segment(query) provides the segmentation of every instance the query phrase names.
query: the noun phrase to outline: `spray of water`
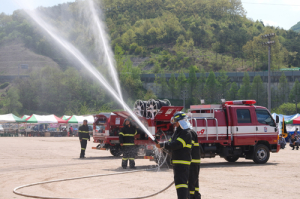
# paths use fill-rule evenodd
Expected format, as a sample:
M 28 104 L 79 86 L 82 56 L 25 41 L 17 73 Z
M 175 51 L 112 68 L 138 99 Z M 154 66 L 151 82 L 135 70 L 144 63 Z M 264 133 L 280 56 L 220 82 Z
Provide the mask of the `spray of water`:
M 96 40 L 100 45 L 103 49 L 108 62 L 107 64 L 109 68 L 111 73 L 112 79 L 114 82 L 117 91 L 122 101 L 123 101 L 123 99 L 119 82 L 119 79 L 117 73 L 116 68 L 114 65 L 113 58 L 113 54 L 109 46 L 108 41 L 108 36 L 106 32 L 105 31 L 105 27 L 104 23 L 100 20 L 96 12 L 95 6 L 96 6 L 93 0 L 87 0 L 87 7 L 89 8 L 88 11 L 90 11 L 91 17 L 91 26 L 94 33 L 94 36 Z
M 152 135 L 148 130 L 138 118 L 131 110 L 128 106 L 119 96 L 115 91 L 108 83 L 102 75 L 83 55 L 80 51 L 78 51 L 76 47 L 66 40 L 62 38 L 56 33 L 55 29 L 51 26 L 45 21 L 43 19 L 43 15 L 35 10 L 31 11 L 26 9 L 25 11 L 30 18 L 55 41 L 60 47 L 68 52 L 84 66 L 86 70 L 88 70 L 104 87 L 116 100 L 119 104 L 123 106 L 124 108 L 132 117 L 148 136 L 154 141 L 155 139 Z M 18 2 L 14 1 L 22 7 L 28 7 L 20 2 Z

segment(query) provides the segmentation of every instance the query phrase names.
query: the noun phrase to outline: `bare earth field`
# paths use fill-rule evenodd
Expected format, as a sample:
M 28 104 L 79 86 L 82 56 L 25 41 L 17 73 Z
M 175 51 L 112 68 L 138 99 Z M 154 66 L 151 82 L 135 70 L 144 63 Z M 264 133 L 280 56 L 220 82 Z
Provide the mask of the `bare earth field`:
M 91 141 L 87 144 L 86 159 L 79 159 L 80 147 L 78 138 L 53 137 L 49 138 L 43 137 L 13 137 L 5 138 L 0 139 L 0 199 L 26 198 L 14 194 L 13 189 L 18 186 L 31 183 L 58 179 L 100 174 L 104 174 L 124 171 L 121 167 L 121 158 L 112 156 L 109 151 L 104 151 L 92 150 L 91 147 L 97 145 Z M 300 151 L 292 151 L 290 146 L 276 154 L 272 154 L 268 163 L 263 165 L 254 164 L 251 160 L 240 159 L 235 163 L 228 163 L 223 158 L 202 159 L 200 179 L 200 190 L 203 199 L 227 198 L 264 199 L 284 198 L 288 199 L 299 198 L 299 177 Z M 31 194 L 56 197 L 91 198 L 109 198 L 132 197 L 147 195 L 162 189 L 171 183 L 173 179 L 173 175 L 172 170 L 162 169 L 159 171 L 149 171 L 110 176 L 85 179 L 43 185 L 21 189 L 21 192 Z M 176 194 L 175 187 L 173 186 L 164 192 L 152 198 L 159 198 L 176 199 Z M 156 164 L 147 160 L 137 159 L 136 164 L 138 169 L 148 168 Z

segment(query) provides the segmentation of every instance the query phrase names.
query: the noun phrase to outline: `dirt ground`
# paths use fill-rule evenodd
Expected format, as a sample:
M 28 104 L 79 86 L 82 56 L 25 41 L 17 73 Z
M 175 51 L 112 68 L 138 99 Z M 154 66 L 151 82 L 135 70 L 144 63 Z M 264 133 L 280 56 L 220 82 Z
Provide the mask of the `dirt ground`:
M 15 137 L 3 138 L 0 138 L 0 199 L 26 198 L 14 194 L 13 189 L 21 185 L 43 181 L 91 175 L 113 173 L 123 171 L 121 167 L 121 158 L 112 156 L 109 151 L 104 151 L 92 150 L 91 147 L 97 145 L 91 141 L 87 144 L 86 159 L 79 159 L 80 146 L 77 138 L 53 137 L 49 138 L 39 137 Z M 261 165 L 254 164 L 251 160 L 240 159 L 235 163 L 228 163 L 223 158 L 202 159 L 200 178 L 200 191 L 203 199 L 228 198 L 263 199 L 285 198 L 294 199 L 299 198 L 299 177 L 300 151 L 293 151 L 288 147 L 278 153 L 272 153 L 268 163 Z M 45 196 L 83 198 L 107 198 L 134 197 L 147 195 L 160 190 L 170 184 L 173 179 L 172 169 L 162 169 L 159 171 L 147 171 L 104 177 L 100 177 L 63 182 L 54 183 L 21 189 L 21 192 L 25 193 Z M 164 192 L 152 198 L 160 198 L 176 199 L 176 194 L 175 187 L 173 186 Z M 137 169 L 141 169 L 153 167 L 155 163 L 148 160 L 137 159 L 136 162 Z

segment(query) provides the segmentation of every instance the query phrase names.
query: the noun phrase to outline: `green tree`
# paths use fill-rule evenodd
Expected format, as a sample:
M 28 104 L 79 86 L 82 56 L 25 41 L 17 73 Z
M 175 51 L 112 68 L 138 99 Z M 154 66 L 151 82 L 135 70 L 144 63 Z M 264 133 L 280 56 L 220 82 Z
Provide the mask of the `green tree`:
M 86 104 L 86 102 L 85 102 L 81 105 L 80 110 L 80 114 L 83 115 L 87 115 L 89 112 L 88 108 Z
M 8 90 L 7 95 L 4 100 L 3 106 L 4 112 L 9 113 L 13 113 L 17 115 L 18 115 L 18 111 L 22 108 L 22 104 L 19 102 L 20 98 L 18 93 L 18 89 L 17 89 L 13 87 Z
M 202 71 L 201 69 L 200 77 L 197 82 L 197 88 L 195 89 L 193 94 L 194 96 L 197 100 L 204 99 L 205 99 L 205 88 L 206 78 L 206 74 L 203 69 Z M 196 101 L 196 103 L 198 102 L 199 104 L 199 101 Z
M 168 83 L 170 84 L 168 84 L 170 91 L 171 95 L 171 99 L 173 99 L 175 95 L 177 89 L 176 85 L 177 85 L 176 81 L 177 81 L 175 77 L 175 75 L 176 74 L 172 73 Z
M 237 100 L 238 98 L 238 87 L 236 83 L 237 82 L 233 82 L 231 85 L 231 86 L 227 95 L 228 100 Z
M 238 98 L 241 99 L 245 100 L 249 98 L 250 97 L 249 93 L 250 95 L 250 87 L 251 89 L 250 82 L 250 78 L 248 73 L 246 72 L 245 71 L 244 76 L 242 82 L 242 84 L 238 92 Z
M 162 74 L 156 74 L 155 82 L 158 87 L 159 87 L 160 91 L 160 97 L 164 98 L 165 97 L 167 96 L 167 93 L 169 89 L 168 86 L 166 79 L 165 73 L 160 73 Z
M 123 62 L 123 56 L 124 52 L 122 48 L 122 47 L 117 44 L 116 43 L 114 51 L 116 63 L 117 63 L 117 67 L 119 74 L 122 70 Z
M 279 80 L 278 91 L 279 100 L 279 104 L 282 104 L 288 101 L 289 93 L 289 85 L 286 77 L 284 73 L 283 72 Z
M 221 70 L 219 75 L 218 77 L 218 81 L 220 84 L 220 93 L 222 98 L 225 98 L 227 95 L 228 90 L 229 79 L 226 72 L 223 70 Z
M 189 75 L 188 82 L 189 88 L 190 100 L 192 100 L 193 95 L 195 88 L 196 90 L 197 84 L 196 69 L 196 67 L 194 66 L 190 66 L 189 71 Z
M 294 83 L 293 87 L 290 92 L 289 95 L 289 102 L 296 102 L 300 101 L 300 84 L 298 80 L 297 79 Z
M 251 92 L 249 97 L 255 99 L 258 105 L 266 106 L 266 97 L 267 95 L 266 90 L 263 85 L 263 82 L 260 76 L 260 75 L 254 77 L 253 82 L 251 86 Z
M 181 97 L 182 95 L 182 93 L 185 89 L 186 91 L 187 81 L 185 74 L 181 71 L 179 74 L 178 79 L 177 77 L 176 88 L 178 89 L 177 92 L 177 97 Z
M 212 70 L 209 74 L 208 78 L 207 78 L 205 87 L 205 91 L 207 98 L 207 102 L 205 103 L 214 103 L 218 102 L 221 98 L 220 94 L 219 89 L 220 86 L 218 81 L 213 71 Z

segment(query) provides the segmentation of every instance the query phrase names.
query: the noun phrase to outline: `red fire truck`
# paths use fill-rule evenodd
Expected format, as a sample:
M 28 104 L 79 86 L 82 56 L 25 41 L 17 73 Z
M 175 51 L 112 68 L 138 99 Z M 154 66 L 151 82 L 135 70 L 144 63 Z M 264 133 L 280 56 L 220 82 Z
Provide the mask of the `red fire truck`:
M 226 101 L 219 105 L 192 105 L 188 111 L 189 120 L 197 134 L 201 149 L 202 158 L 211 158 L 217 155 L 224 158 L 229 162 L 235 162 L 241 157 L 248 159 L 252 159 L 255 163 L 262 164 L 267 162 L 270 156 L 270 152 L 278 152 L 280 148 L 278 141 L 278 129 L 276 124 L 280 121 L 277 117 L 275 122 L 267 108 L 260 106 L 255 106 L 255 100 L 241 100 L 237 101 Z M 123 154 L 119 144 L 118 133 L 122 127 L 125 117 L 126 119 L 129 115 L 126 111 L 95 115 L 94 130 L 93 134 L 94 142 L 99 143 L 95 149 L 110 150 L 111 154 L 117 156 Z M 164 141 L 173 135 L 173 127 L 170 123 L 171 118 L 175 112 L 181 111 L 183 107 L 171 106 L 158 106 L 155 108 L 145 105 L 145 109 L 135 105 L 134 109 L 136 113 L 152 134 L 157 140 Z M 134 140 L 144 159 L 155 159 L 154 147 L 155 143 L 146 136 L 142 136 Z

